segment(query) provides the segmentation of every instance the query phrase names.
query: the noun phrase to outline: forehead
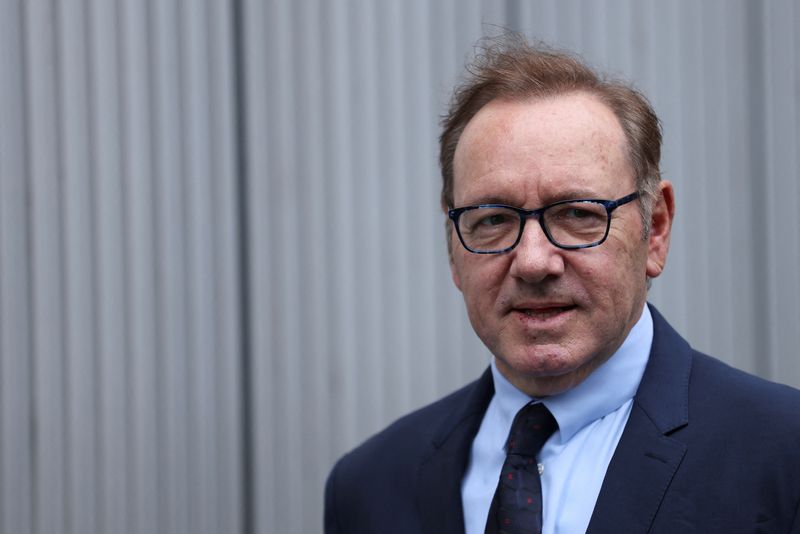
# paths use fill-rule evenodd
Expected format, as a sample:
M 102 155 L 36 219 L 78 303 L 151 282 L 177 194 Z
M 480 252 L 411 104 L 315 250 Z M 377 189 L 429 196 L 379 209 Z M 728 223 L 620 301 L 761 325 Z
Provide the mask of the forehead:
M 626 140 L 618 120 L 612 111 L 595 97 L 584 92 L 520 101 L 495 100 L 483 107 L 466 126 L 457 146 L 454 161 L 454 193 L 459 204 L 459 197 L 489 188 L 514 187 L 516 194 L 522 195 L 521 187 L 549 190 L 567 188 L 600 194 L 623 181 L 633 183 L 632 171 L 626 155 Z

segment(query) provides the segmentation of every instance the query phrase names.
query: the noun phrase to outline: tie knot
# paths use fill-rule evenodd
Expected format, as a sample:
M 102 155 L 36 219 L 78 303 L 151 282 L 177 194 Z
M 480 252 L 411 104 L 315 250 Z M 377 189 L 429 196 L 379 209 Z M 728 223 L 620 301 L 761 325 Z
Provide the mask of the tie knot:
M 538 454 L 542 446 L 558 427 L 557 422 L 547 408 L 541 403 L 531 403 L 522 408 L 515 417 L 507 442 L 507 454 L 511 454 L 534 457 Z

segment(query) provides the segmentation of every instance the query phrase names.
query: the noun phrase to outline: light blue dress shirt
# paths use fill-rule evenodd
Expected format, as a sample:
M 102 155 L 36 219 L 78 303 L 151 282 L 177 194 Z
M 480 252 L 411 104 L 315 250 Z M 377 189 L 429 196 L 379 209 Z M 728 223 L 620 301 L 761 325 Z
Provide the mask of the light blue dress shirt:
M 543 495 L 543 534 L 573 534 L 586 532 L 608 466 L 630 414 L 633 401 L 649 357 L 653 335 L 653 321 L 646 304 L 642 315 L 616 353 L 577 386 L 561 394 L 546 398 L 542 401 L 555 417 L 559 428 L 542 448 L 539 457 Z M 466 534 L 483 534 L 489 509 L 505 458 L 504 445 L 516 413 L 533 399 L 517 389 L 499 373 L 493 360 L 491 365 L 495 391 L 471 448 L 469 464 L 461 487 Z

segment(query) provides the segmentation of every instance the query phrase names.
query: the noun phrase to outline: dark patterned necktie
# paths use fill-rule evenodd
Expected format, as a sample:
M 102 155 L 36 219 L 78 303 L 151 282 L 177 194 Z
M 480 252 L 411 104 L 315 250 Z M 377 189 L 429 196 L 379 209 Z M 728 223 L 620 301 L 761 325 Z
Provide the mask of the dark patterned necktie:
M 525 405 L 516 415 L 506 445 L 507 456 L 501 471 L 500 478 L 490 509 L 485 530 L 486 534 L 537 534 L 542 532 L 542 489 L 536 457 L 543 445 L 557 428 L 557 423 L 547 408 L 541 403 Z

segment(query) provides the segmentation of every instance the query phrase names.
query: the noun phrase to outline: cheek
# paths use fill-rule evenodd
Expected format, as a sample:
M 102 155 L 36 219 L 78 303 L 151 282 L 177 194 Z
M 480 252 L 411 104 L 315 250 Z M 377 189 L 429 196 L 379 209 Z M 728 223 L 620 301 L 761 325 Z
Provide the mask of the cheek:
M 455 262 L 451 260 L 450 264 L 451 276 L 452 280 L 454 284 L 458 290 L 463 292 L 460 274 L 456 266 Z
M 646 293 L 646 280 L 645 276 L 646 262 L 646 252 L 636 245 L 625 247 L 620 247 L 604 258 L 603 264 L 594 268 L 589 279 L 595 281 L 595 295 L 603 300 L 603 305 L 607 314 L 624 320 L 634 307 L 638 305 L 637 301 Z
M 472 305 L 482 304 L 485 306 L 494 299 L 505 277 L 507 270 L 505 263 L 496 258 L 490 257 L 476 256 L 472 258 L 459 258 L 454 269 L 454 279 L 458 279 L 458 286 L 468 303 Z
M 595 256 L 590 253 L 574 258 L 570 265 L 574 275 L 573 279 L 579 287 L 572 288 L 591 301 L 592 308 L 601 308 L 605 314 L 616 314 L 622 310 L 616 309 L 628 300 L 635 289 L 634 278 L 634 266 L 637 262 L 631 257 L 632 251 L 622 248 L 610 247 Z M 591 248 L 585 252 L 592 252 Z

